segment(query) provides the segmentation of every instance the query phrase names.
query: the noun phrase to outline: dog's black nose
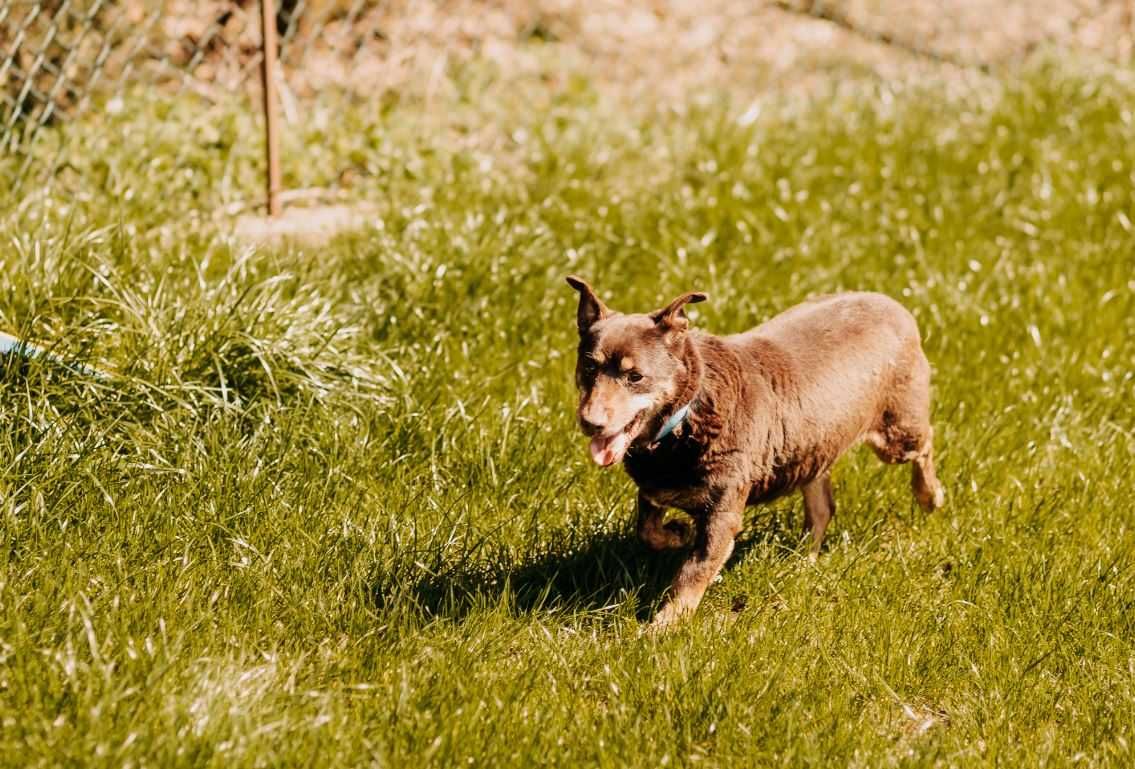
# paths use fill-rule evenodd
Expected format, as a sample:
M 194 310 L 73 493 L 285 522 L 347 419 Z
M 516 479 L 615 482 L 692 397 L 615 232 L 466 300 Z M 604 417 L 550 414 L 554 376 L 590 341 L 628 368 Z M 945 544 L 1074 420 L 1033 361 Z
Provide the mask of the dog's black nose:
M 590 436 L 602 432 L 604 428 L 604 425 L 592 422 L 581 416 L 579 418 L 580 426 L 584 433 Z

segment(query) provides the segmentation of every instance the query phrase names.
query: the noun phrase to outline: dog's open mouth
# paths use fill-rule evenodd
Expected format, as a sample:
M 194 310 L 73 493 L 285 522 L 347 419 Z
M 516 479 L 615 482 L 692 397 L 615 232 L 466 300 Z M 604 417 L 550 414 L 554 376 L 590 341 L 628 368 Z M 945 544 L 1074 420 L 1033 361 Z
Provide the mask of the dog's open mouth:
M 613 434 L 605 436 L 596 436 L 591 440 L 589 448 L 593 460 L 601 466 L 609 466 L 621 460 L 625 455 L 641 424 L 642 415 L 638 414 L 632 419 L 619 431 Z

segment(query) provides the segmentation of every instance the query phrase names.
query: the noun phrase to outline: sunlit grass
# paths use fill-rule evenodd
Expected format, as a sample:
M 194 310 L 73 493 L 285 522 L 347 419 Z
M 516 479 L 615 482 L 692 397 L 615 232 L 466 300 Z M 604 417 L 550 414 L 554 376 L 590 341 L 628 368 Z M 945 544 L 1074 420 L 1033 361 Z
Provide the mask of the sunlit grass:
M 935 86 L 894 92 L 856 87 L 810 103 L 767 101 L 756 120 L 734 105 L 714 103 L 644 116 L 610 110 L 581 85 L 535 111 L 488 103 L 506 145 L 464 144 L 414 107 L 325 106 L 290 131 L 287 174 L 292 187 L 341 183 L 374 208 L 373 226 L 323 244 L 247 249 L 214 212 L 259 190 L 255 126 L 238 105 L 208 106 L 136 96 L 121 115 L 67 127 L 70 153 L 57 190 L 2 199 L 0 326 L 111 372 L 109 381 L 86 380 L 48 363 L 7 361 L 0 375 L 0 762 L 11 765 L 657 766 L 1130 765 L 1135 731 L 1134 411 L 1135 309 L 1135 87 L 1121 78 L 1043 66 L 1014 81 L 948 94 Z M 751 512 L 738 555 L 692 621 L 666 637 L 642 637 L 639 624 L 666 583 L 673 561 L 644 553 L 631 536 L 632 487 L 621 473 L 593 468 L 573 424 L 574 295 L 561 281 L 567 271 L 587 275 L 614 308 L 647 309 L 683 289 L 708 290 L 694 322 L 722 333 L 743 329 L 812 294 L 848 288 L 887 291 L 916 313 L 935 372 L 935 424 L 946 508 L 925 516 L 911 502 L 907 475 L 859 451 L 839 465 L 829 551 L 813 566 L 796 545 L 801 514 L 795 497 Z

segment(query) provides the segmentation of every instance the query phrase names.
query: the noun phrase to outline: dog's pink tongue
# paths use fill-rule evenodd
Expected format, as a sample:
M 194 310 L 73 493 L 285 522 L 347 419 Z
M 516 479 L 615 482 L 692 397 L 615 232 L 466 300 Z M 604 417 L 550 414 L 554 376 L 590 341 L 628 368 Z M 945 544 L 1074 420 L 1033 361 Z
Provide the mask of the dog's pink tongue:
M 608 466 L 620 460 L 626 451 L 629 441 L 629 435 L 625 432 L 620 432 L 612 436 L 593 438 L 589 447 L 593 461 L 602 466 Z

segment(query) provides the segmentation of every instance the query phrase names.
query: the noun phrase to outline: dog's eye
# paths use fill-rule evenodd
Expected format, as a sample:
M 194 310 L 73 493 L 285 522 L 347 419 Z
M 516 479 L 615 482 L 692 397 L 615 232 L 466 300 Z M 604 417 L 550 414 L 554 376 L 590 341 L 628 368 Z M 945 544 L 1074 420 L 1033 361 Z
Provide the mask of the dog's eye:
M 628 381 L 632 383 L 636 383 L 641 381 L 644 378 L 642 374 L 636 371 L 630 371 L 627 375 Z
M 582 365 L 582 371 L 584 375 L 589 377 L 594 375 L 597 370 L 597 365 L 594 361 L 586 360 Z

